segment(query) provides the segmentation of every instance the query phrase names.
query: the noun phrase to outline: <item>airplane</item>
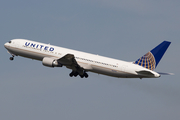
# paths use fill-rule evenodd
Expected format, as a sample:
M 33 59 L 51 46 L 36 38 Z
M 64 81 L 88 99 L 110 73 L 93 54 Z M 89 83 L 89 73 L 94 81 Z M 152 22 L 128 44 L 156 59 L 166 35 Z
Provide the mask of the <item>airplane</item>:
M 72 70 L 72 72 L 68 75 L 71 77 L 75 77 L 79 75 L 82 78 L 88 78 L 88 76 L 87 72 L 92 72 L 113 77 L 122 78 L 158 78 L 162 75 L 171 75 L 171 73 L 159 73 L 154 71 L 164 54 L 171 43 L 172 42 L 166 41 L 164 41 L 156 47 L 135 61 L 131 62 L 128 62 L 102 56 L 83 52 L 56 46 L 33 41 L 25 39 L 14 39 L 4 44 L 4 46 L 12 56 L 9 60 L 13 60 L 15 56 L 19 56 L 37 60 L 42 61 L 42 64 L 47 67 L 60 67 L 64 66 Z

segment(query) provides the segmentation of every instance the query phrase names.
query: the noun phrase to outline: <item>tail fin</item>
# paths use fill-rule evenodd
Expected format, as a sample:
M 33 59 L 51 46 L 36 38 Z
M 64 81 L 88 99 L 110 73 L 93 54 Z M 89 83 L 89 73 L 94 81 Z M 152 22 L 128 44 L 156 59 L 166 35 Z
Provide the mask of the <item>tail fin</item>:
M 163 42 L 150 51 L 140 58 L 133 63 L 136 64 L 137 64 L 151 70 L 154 70 L 157 66 L 164 54 L 171 43 L 172 42 L 167 41 L 163 41 Z

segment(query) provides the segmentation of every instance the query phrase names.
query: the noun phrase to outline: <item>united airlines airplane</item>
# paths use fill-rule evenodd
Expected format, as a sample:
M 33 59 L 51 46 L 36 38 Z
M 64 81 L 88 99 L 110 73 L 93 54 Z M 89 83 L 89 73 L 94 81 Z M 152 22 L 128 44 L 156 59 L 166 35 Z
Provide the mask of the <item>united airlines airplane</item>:
M 12 56 L 9 60 L 13 60 L 15 55 L 16 56 L 20 56 L 28 58 L 42 61 L 42 65 L 49 67 L 60 67 L 65 66 L 73 71 L 68 75 L 71 77 L 75 77 L 79 75 L 82 79 L 83 77 L 87 78 L 88 76 L 87 72 L 92 72 L 109 76 L 121 78 L 156 78 L 160 77 L 161 74 L 169 74 L 167 73 L 158 73 L 154 71 L 161 59 L 164 54 L 169 46 L 171 42 L 165 41 L 164 41 L 156 47 L 137 60 L 133 62 L 128 62 L 101 56 L 92 54 L 64 48 L 38 42 L 28 40 L 24 39 L 14 39 L 4 44 L 5 47 Z

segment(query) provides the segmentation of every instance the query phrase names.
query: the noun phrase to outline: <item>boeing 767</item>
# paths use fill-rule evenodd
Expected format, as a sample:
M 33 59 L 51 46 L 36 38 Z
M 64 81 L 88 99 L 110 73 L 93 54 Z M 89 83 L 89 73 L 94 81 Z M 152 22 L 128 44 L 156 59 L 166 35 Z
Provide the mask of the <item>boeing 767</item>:
M 88 76 L 87 72 L 92 72 L 109 76 L 121 78 L 158 78 L 162 74 L 154 71 L 164 54 L 169 46 L 171 42 L 167 41 L 164 41 L 156 47 L 135 61 L 131 62 L 128 62 L 111 58 L 101 56 L 83 52 L 69 49 L 42 43 L 28 40 L 24 39 L 14 39 L 4 44 L 5 47 L 12 56 L 9 60 L 13 60 L 15 56 L 20 56 L 28 58 L 42 61 L 42 65 L 49 67 L 60 67 L 65 66 L 73 71 L 68 75 L 71 77 L 75 76 L 75 77 L 79 75 L 82 79 L 83 77 L 87 78 Z M 164 74 L 169 74 L 167 73 L 161 73 Z

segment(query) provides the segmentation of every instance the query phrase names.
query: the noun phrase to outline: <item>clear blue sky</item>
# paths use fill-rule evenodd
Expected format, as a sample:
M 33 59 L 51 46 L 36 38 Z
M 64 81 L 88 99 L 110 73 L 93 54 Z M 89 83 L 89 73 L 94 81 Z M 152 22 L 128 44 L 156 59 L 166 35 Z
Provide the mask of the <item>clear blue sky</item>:
M 180 58 L 179 54 L 180 48 L 180 1 L 174 0 L 171 1 L 167 0 L 162 1 L 152 0 L 118 0 L 62 0 L 33 0 L 29 1 L 23 0 L 1 0 L 0 5 L 0 43 L 1 45 L 0 50 L 1 56 L 0 61 L 1 65 L 0 74 L 0 118 L 3 120 L 57 120 L 61 119 L 64 120 L 129 120 L 176 120 L 180 119 L 180 74 L 179 70 L 180 66 L 179 62 Z M 171 41 L 172 43 L 159 64 L 156 71 L 176 73 L 172 76 L 163 76 L 157 79 L 132 79 L 116 78 L 90 73 L 89 79 L 70 78 L 68 74 L 72 71 L 65 68 L 48 68 L 43 66 L 41 62 L 20 57 L 16 57 L 14 61 L 9 61 L 10 56 L 4 47 L 4 43 L 15 38 L 22 38 L 41 42 L 83 51 L 123 60 L 130 61 L 136 60 L 160 43 L 165 40 Z

